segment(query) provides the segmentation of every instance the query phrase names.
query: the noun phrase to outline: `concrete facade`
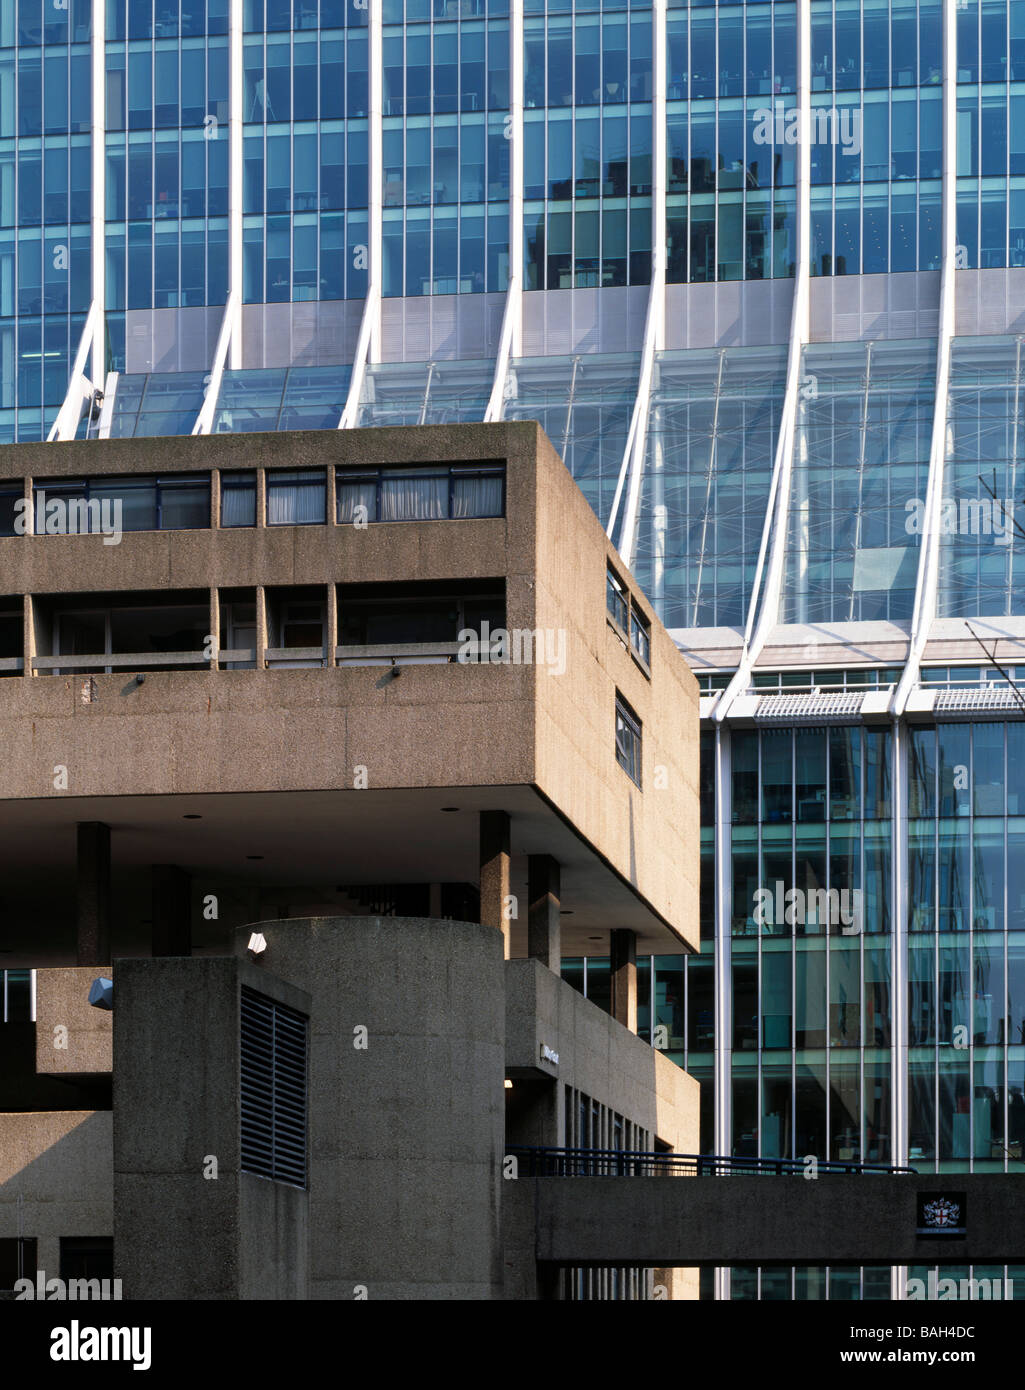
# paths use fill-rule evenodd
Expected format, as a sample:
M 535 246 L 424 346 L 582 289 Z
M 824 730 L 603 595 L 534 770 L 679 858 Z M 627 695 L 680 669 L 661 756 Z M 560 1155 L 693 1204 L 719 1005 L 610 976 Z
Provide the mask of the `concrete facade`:
M 503 1165 L 510 1144 L 576 1144 L 566 1125 L 585 1101 L 600 1117 L 601 1141 L 637 1150 L 698 1148 L 698 1084 L 637 1036 L 636 953 L 698 948 L 697 684 L 538 425 L 516 424 L 136 440 L 0 449 L 0 479 L 25 488 L 76 478 L 200 474 L 211 481 L 209 528 L 102 535 L 17 535 L 0 539 L 10 613 L 21 613 L 21 656 L 0 661 L 0 728 L 10 755 L 0 814 L 12 863 L 12 923 L 8 966 L 35 968 L 36 1018 L 5 1035 L 30 1165 L 49 1147 L 54 1192 L 78 1186 L 62 1134 L 36 1119 L 55 1086 L 94 1103 L 93 1175 L 108 1207 L 85 1234 L 110 1238 L 126 1299 L 487 1299 L 557 1295 L 537 1264 Z M 307 1185 L 248 1170 L 244 1162 L 241 991 L 247 986 L 309 1018 Z M 333 500 L 340 469 L 502 466 L 502 516 L 339 525 Z M 355 645 L 345 623 L 357 584 L 408 608 L 440 593 L 461 615 L 486 606 L 512 636 L 510 661 L 457 660 L 457 642 Z M 617 1022 L 558 978 L 562 957 L 601 937 L 617 941 L 627 963 L 617 984 Z M 324 524 L 267 525 L 270 469 L 319 469 L 329 500 Z M 220 526 L 222 481 L 241 469 L 255 474 L 256 525 Z M 284 637 L 285 604 L 312 607 L 310 649 Z M 113 1015 L 88 1006 L 88 985 L 101 973 L 115 978 Z M 609 614 L 608 575 L 627 594 L 636 627 Z M 129 608 L 139 652 L 115 645 L 113 614 Z M 626 706 L 640 731 L 630 753 L 617 743 L 617 711 Z M 19 1189 L 13 1175 L 0 1186 L 0 1215 L 9 1229 Z M 244 639 L 221 629 L 233 604 L 252 612 Z M 145 627 L 147 611 L 183 612 L 165 631 Z M 252 932 L 265 936 L 266 952 L 248 958 Z M 101 615 L 68 630 L 64 614 Z
M 262 973 L 245 960 L 170 959 L 121 963 L 115 1012 L 113 1161 L 115 1269 L 128 1299 L 305 1299 L 309 1288 L 308 1192 L 264 1179 L 242 1171 L 240 1144 L 240 986 L 247 985 L 308 1015 L 309 999 L 302 991 Z
M 505 1151 L 519 1143 L 563 1145 L 567 1093 L 582 1093 L 628 1124 L 634 1147 L 695 1148 L 698 1084 L 536 961 L 504 961 L 501 934 L 486 925 L 434 919 L 375 917 L 274 920 L 249 926 L 236 936 L 236 957 L 123 962 L 119 977 L 115 1029 L 115 1268 L 128 1296 L 148 1298 L 483 1299 L 538 1297 L 550 1291 L 535 1267 L 534 1234 Z M 238 1111 L 237 997 L 240 983 L 309 1011 L 310 1031 L 308 1192 L 240 1172 L 235 1121 Z M 309 1283 L 281 1284 L 281 1269 L 302 1262 L 308 1203 Z M 168 1019 L 179 1013 L 197 1021 L 180 1047 L 167 1049 Z M 252 933 L 262 934 L 267 946 L 253 962 L 245 957 Z M 212 1156 L 219 1160 L 216 1181 L 202 1175 Z M 533 1134 L 525 1133 L 527 1107 L 534 1113 Z
M 109 1072 L 112 1066 L 113 1014 L 93 1007 L 88 1004 L 89 985 L 101 975 L 112 978 L 112 966 L 101 969 L 94 967 L 38 970 L 36 977 L 36 1070 L 38 1074 L 97 1074 Z
M 311 1071 L 310 1088 L 311 1298 L 352 1299 L 362 1287 L 370 1299 L 499 1297 L 502 1276 L 498 1235 L 504 1050 L 502 938 L 493 928 L 477 924 L 401 918 L 320 918 L 256 923 L 269 944 L 254 972 L 279 975 L 311 996 Z M 237 937 L 238 954 L 245 952 L 249 928 Z
M 13 1239 L 22 1234 L 37 1240 L 37 1266 L 51 1276 L 59 1275 L 61 1237 L 104 1236 L 113 1230 L 112 1116 L 109 1111 L 46 1111 L 0 1115 L 0 1239 Z
M 74 825 L 109 822 L 124 797 L 145 798 L 151 845 L 112 832 L 111 857 L 116 875 L 130 854 L 138 867 L 181 865 L 195 879 L 196 835 L 185 835 L 183 799 L 247 797 L 331 795 L 331 816 L 359 825 L 372 801 L 393 822 L 397 806 L 382 803 L 385 792 L 408 792 L 407 826 L 438 810 L 429 793 L 464 789 L 463 809 L 507 811 L 512 817 L 512 855 L 550 852 L 562 863 L 564 904 L 579 918 L 580 864 L 593 888 L 585 905 L 602 929 L 629 928 L 649 950 L 697 948 L 697 682 L 619 560 L 576 485 L 537 424 L 521 423 L 137 440 L 0 448 L 0 482 L 17 479 L 23 487 L 75 477 L 199 473 L 213 477 L 210 529 L 125 533 L 115 546 L 100 535 L 22 535 L 0 539 L 7 592 L 24 613 L 23 673 L 0 680 L 0 725 L 10 752 L 7 797 L 56 847 Z M 565 672 L 556 676 L 546 664 L 405 663 L 401 680 L 387 680 L 339 648 L 338 585 L 471 583 L 478 580 L 503 584 L 506 628 L 511 632 L 548 632 L 565 640 Z M 189 670 L 166 670 L 167 657 L 141 652 L 108 674 L 100 661 L 78 675 L 57 675 L 54 614 L 70 601 L 99 610 L 142 594 L 209 609 L 209 633 L 219 643 L 222 604 L 244 592 L 256 607 L 255 670 L 224 670 L 215 655 Z M 340 468 L 505 463 L 506 515 L 497 518 L 381 523 L 361 529 L 335 521 L 334 482 Z M 325 631 L 319 669 L 267 669 L 273 604 L 295 588 L 324 605 Z M 270 468 L 323 469 L 329 502 L 324 525 L 266 525 L 266 471 Z M 646 671 L 607 616 L 604 585 L 611 564 L 650 629 L 650 667 Z M 221 475 L 255 469 L 259 502 L 255 527 L 220 527 L 215 503 Z M 640 788 L 615 762 L 615 700 L 618 691 L 642 725 Z M 224 952 L 229 934 L 206 927 L 194 901 L 196 939 Z M 294 820 L 292 807 L 267 799 L 263 813 L 281 833 Z M 526 904 L 511 926 L 513 955 L 525 952 Z M 37 944 L 16 942 L 15 963 L 40 964 Z M 229 927 L 253 920 L 261 904 L 247 900 Z M 463 862 L 441 866 L 449 879 L 476 877 Z M 211 846 L 210 858 L 220 871 L 235 847 Z M 330 873 L 350 877 L 367 857 L 362 848 L 353 866 L 335 864 Z M 568 921 L 566 953 L 581 948 Z M 510 891 L 525 897 L 525 873 Z M 204 836 L 215 833 L 208 805 Z
M 514 1094 L 518 1079 L 524 1082 L 551 1081 L 553 1100 L 519 1121 L 525 1127 L 507 1141 L 554 1147 L 567 1146 L 564 1103 L 560 1103 L 567 1087 L 595 1098 L 648 1133 L 652 1150 L 657 1140 L 673 1151 L 692 1153 L 698 1152 L 698 1082 L 575 991 L 572 987 L 535 960 L 515 960 L 506 966 L 506 1075 L 513 1080 Z M 558 1054 L 557 1065 L 546 1059 L 543 1049 Z

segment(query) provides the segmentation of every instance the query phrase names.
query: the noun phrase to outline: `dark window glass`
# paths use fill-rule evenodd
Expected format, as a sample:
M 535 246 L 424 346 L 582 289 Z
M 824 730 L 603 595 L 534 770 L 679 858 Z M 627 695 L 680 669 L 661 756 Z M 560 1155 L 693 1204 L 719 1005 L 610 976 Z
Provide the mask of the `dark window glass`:
M 486 622 L 490 631 L 503 628 L 505 619 L 504 587 L 483 593 L 478 582 L 472 591 L 431 592 L 431 585 L 386 585 L 362 587 L 355 592 L 342 588 L 339 597 L 339 640 L 342 645 L 382 645 L 412 643 L 453 643 L 459 640 L 459 633 L 467 629 L 481 634 Z
M 24 1023 L 33 1022 L 31 970 L 25 969 L 0 972 L 0 1021 L 11 1023 Z
M 650 664 L 650 625 L 644 617 L 632 606 L 630 616 L 630 639 L 633 650 L 646 666 Z
M 113 1265 L 113 1241 L 111 1237 L 60 1238 L 60 1278 L 65 1281 L 73 1279 L 100 1280 L 112 1280 L 114 1276 Z
M 146 531 L 162 529 L 206 529 L 210 520 L 210 484 L 208 475 L 188 475 L 163 478 L 139 477 L 99 478 L 70 482 L 42 482 L 34 488 L 36 534 L 95 534 L 101 531 Z M 57 502 L 64 504 L 60 508 L 50 505 Z
M 628 603 L 625 591 L 612 571 L 607 571 L 607 586 L 606 590 L 607 610 L 610 615 L 619 626 L 625 632 L 627 628 L 628 616 Z
M 197 652 L 203 650 L 209 626 L 209 611 L 199 606 L 154 606 L 110 610 L 110 649 L 112 653 L 144 653 Z
M 182 529 L 204 529 L 210 526 L 210 483 L 208 477 L 182 477 L 159 479 L 159 530 Z
M 621 697 L 617 695 L 616 704 L 616 755 L 618 763 L 637 785 L 641 786 L 641 726 L 639 721 Z
M 12 536 L 16 534 L 15 525 L 16 514 L 15 510 L 16 504 L 23 495 L 22 487 L 0 489 L 0 537 Z

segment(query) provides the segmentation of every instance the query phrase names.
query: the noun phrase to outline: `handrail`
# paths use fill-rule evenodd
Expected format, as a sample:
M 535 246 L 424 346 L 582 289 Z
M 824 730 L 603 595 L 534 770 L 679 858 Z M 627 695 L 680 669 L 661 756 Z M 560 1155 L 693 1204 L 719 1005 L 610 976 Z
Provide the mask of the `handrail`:
M 573 1177 L 577 1176 L 620 1177 L 681 1175 L 708 1176 L 754 1175 L 784 1176 L 789 1175 L 808 1176 L 810 1163 L 814 1162 L 816 1175 L 858 1175 L 862 1174 L 915 1175 L 917 1169 L 890 1165 L 818 1159 L 756 1158 L 708 1154 L 694 1154 L 578 1148 L 507 1146 L 504 1153 L 527 1165 L 527 1176 Z
M 31 663 L 34 670 L 62 670 L 69 668 L 100 670 L 109 666 L 129 669 L 140 668 L 158 668 L 167 666 L 188 665 L 209 667 L 211 658 L 202 652 L 180 651 L 182 652 L 81 654 L 68 653 L 33 657 Z

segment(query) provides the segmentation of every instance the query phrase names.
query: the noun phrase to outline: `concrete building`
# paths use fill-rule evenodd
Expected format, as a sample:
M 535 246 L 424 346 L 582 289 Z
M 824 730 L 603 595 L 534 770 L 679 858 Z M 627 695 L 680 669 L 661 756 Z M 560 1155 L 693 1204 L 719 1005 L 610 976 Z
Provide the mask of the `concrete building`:
M 698 947 L 698 685 L 539 427 L 516 423 L 476 426 L 66 445 L 7 449 L 0 470 L 28 502 L 33 532 L 0 540 L 20 651 L 5 658 L 0 719 L 11 767 L 0 808 L 11 864 L 5 883 L 8 927 L 0 1081 L 0 1250 L 13 1262 L 68 1279 L 112 1264 L 128 1298 L 255 1298 L 649 1296 L 652 1272 L 619 1266 L 538 1278 L 533 1235 L 504 1200 L 517 1147 L 691 1153 L 698 1149 L 698 1083 L 637 1035 L 637 956 Z M 53 502 L 100 497 L 124 520 L 156 500 L 155 526 L 139 532 L 47 533 Z M 596 941 L 615 961 L 608 1013 L 559 978 L 563 953 L 582 954 Z M 88 1004 L 91 981 L 113 976 L 113 1014 Z M 676 1296 L 697 1293 L 693 1277 L 677 1272 L 660 1279 Z
M 981 1175 L 1025 1173 L 1025 811 L 1016 774 L 1025 759 L 1025 571 L 1022 560 L 1025 27 L 1017 0 L 550 0 L 296 0 L 71 0 L 65 12 L 24 0 L 0 17 L 0 439 L 15 442 L 534 419 L 540 422 L 702 686 L 702 950 L 639 956 L 639 1029 L 702 1082 L 702 1151 L 741 1156 L 859 1160 Z M 716 1297 L 888 1297 L 905 1287 L 900 1269 L 764 1270 L 751 1265 L 706 1286 Z M 608 1009 L 611 955 L 593 945 L 563 959 L 564 977 Z

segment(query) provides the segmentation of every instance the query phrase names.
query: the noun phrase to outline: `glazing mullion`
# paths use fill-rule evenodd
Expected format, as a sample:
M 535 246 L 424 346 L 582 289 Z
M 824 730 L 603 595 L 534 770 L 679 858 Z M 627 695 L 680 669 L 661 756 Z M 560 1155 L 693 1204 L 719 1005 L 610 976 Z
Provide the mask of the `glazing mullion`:
M 798 1158 L 797 1149 L 797 1086 L 796 1082 L 797 1052 L 798 993 L 797 988 L 797 920 L 787 925 L 791 962 L 791 1012 L 790 1079 L 790 1134 L 787 1139 L 791 1158 Z M 790 756 L 790 885 L 797 888 L 796 803 L 796 740 L 792 730 L 789 734 Z M 807 1005 L 807 988 L 804 999 Z
M 976 1121 L 975 1046 L 975 921 L 975 754 L 974 741 L 969 724 L 968 729 L 969 760 L 968 765 L 969 812 L 968 817 L 968 910 L 967 1001 L 968 1074 L 967 1079 L 969 1116 L 968 1135 L 968 1171 L 975 1172 L 975 1125 Z
M 932 897 L 933 913 L 932 937 L 933 941 L 933 1010 L 932 1047 L 933 1053 L 932 1070 L 933 1092 L 933 1171 L 938 1173 L 940 1158 L 940 1090 L 939 1086 L 940 984 L 940 895 L 939 812 L 940 808 L 939 791 L 939 744 L 938 733 L 935 728 L 931 730 L 933 751 L 932 756 L 933 791 L 932 795 L 933 871 Z
M 1005 720 L 1003 727 L 1004 774 L 1003 779 L 1003 867 L 1004 871 L 1003 894 L 1003 970 L 1000 1012 L 1002 1021 L 1001 1032 L 1003 1036 L 1002 1057 L 1002 1101 L 1003 1119 L 1002 1132 L 1003 1154 L 1003 1171 L 1009 1171 L 1011 1137 L 1009 1124 L 1010 1058 L 1009 972 L 1010 964 L 1009 940 L 1010 934 L 1009 849 L 1010 851 L 1008 788 L 1008 774 L 1010 770 L 1010 753 L 1008 725 Z

